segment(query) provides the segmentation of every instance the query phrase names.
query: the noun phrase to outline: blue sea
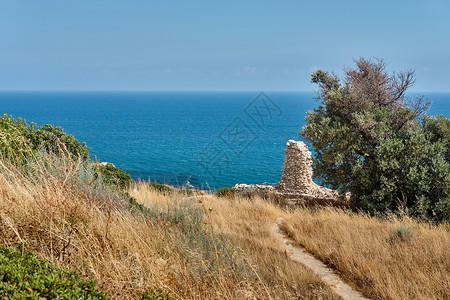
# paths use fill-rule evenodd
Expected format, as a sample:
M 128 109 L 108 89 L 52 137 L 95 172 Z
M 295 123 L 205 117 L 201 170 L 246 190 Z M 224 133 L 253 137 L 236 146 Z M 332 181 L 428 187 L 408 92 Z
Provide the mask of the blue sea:
M 93 149 L 91 153 L 99 161 L 110 162 L 130 173 L 132 178 L 176 185 L 184 185 L 188 182 L 194 186 L 206 189 L 215 189 L 240 183 L 278 183 L 282 175 L 285 144 L 290 139 L 299 140 L 298 134 L 305 122 L 306 112 L 318 106 L 313 93 L 290 92 L 68 92 L 0 92 L 0 113 L 24 118 L 39 125 L 52 124 L 59 126 Z M 442 114 L 448 118 L 450 114 L 450 93 L 426 93 L 433 104 L 427 113 L 431 115 Z

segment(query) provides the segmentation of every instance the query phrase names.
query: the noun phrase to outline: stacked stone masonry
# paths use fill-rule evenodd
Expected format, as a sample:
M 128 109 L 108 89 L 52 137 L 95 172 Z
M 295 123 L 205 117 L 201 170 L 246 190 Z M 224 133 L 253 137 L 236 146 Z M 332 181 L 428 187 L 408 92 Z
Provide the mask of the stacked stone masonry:
M 312 159 L 312 155 L 308 148 L 303 142 L 299 141 L 289 140 L 285 152 L 285 158 L 283 175 L 279 184 L 275 186 L 263 184 L 253 184 L 249 185 L 245 184 L 236 184 L 235 188 L 237 192 L 256 191 L 281 195 L 288 201 L 319 200 L 330 200 L 334 201 L 338 200 L 338 192 L 318 185 L 313 180 Z
M 301 194 L 308 195 L 319 198 L 338 198 L 338 192 L 318 185 L 313 180 L 312 159 L 312 155 L 307 146 L 303 142 L 299 141 L 289 140 L 287 143 L 287 147 L 285 150 L 285 158 L 283 175 L 278 186 L 276 186 L 276 190 L 284 194 Z

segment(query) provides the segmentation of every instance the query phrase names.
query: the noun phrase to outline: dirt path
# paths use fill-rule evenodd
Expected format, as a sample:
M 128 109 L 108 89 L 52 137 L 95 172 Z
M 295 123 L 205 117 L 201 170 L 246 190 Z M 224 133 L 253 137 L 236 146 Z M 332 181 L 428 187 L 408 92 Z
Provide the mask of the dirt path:
M 350 286 L 345 283 L 334 273 L 332 269 L 328 268 L 323 262 L 317 259 L 303 249 L 295 247 L 291 244 L 293 242 L 285 236 L 281 230 L 279 225 L 283 222 L 283 218 L 279 218 L 274 226 L 274 232 L 277 236 L 283 243 L 287 252 L 292 260 L 299 262 L 309 268 L 321 278 L 324 282 L 328 284 L 335 293 L 340 296 L 345 300 L 362 299 L 368 300 L 368 298 L 363 297 L 360 293 L 351 288 Z

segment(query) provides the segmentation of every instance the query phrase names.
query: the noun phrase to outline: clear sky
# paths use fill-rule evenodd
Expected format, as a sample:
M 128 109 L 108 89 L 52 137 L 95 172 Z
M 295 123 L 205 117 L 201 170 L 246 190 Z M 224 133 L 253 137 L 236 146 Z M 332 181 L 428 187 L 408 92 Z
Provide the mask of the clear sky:
M 299 1 L 233 1 L 119 0 L 81 0 L 73 1 L 51 0 L 0 0 L 0 90 L 267 90 L 310 91 L 316 89 L 310 82 L 310 75 L 316 68 L 338 71 L 353 64 L 353 59 L 360 57 L 385 59 L 391 70 L 405 70 L 409 68 L 416 70 L 417 81 L 413 91 L 450 91 L 450 0 L 406 1 Z

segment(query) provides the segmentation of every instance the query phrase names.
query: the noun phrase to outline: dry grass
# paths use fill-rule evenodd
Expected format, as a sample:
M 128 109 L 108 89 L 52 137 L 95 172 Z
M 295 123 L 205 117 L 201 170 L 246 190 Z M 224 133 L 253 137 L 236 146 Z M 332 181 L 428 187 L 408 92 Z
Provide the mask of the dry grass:
M 362 214 L 354 214 L 340 210 L 330 208 L 318 210 L 299 209 L 286 218 L 284 229 L 296 242 L 336 269 L 343 278 L 352 283 L 368 297 L 379 299 L 450 299 L 450 238 L 448 225 L 435 226 L 428 224 L 416 222 L 406 217 L 398 218 L 392 216 L 382 220 Z
M 213 210 L 205 209 L 195 198 L 185 199 L 180 194 L 162 195 L 144 185 L 139 185 L 132 193 L 149 208 L 142 213 L 131 205 L 125 197 L 103 188 L 99 179 L 95 180 L 89 170 L 71 160 L 64 150 L 58 155 L 43 155 L 35 158 L 28 166 L 28 171 L 24 174 L 23 169 L 0 161 L 0 245 L 22 247 L 54 263 L 79 272 L 85 277 L 96 279 L 100 288 L 113 298 L 124 299 L 137 299 L 151 287 L 160 287 L 176 299 L 287 299 L 291 298 L 322 299 L 333 299 L 337 297 L 316 277 L 300 266 L 291 264 L 270 236 L 270 227 L 280 210 L 259 201 L 252 203 L 243 201 L 232 203 L 212 198 L 205 204 Z
M 226 242 L 228 246 L 232 248 L 235 256 L 239 256 L 245 261 L 242 265 L 246 272 L 250 273 L 249 280 L 245 289 L 239 288 L 236 299 L 245 299 L 244 294 L 251 298 L 251 294 L 259 299 L 339 299 L 316 275 L 302 265 L 291 261 L 287 256 L 282 245 L 273 233 L 273 227 L 278 217 L 287 214 L 281 208 L 257 198 L 252 200 L 238 198 L 236 199 L 218 198 L 212 195 L 204 197 L 189 197 L 189 201 L 193 202 L 204 211 L 206 217 L 203 224 L 215 233 L 215 239 Z M 141 203 L 148 207 L 156 205 L 162 208 L 171 206 L 167 201 L 168 197 L 157 193 L 144 185 L 139 185 L 130 193 Z M 219 248 L 218 255 L 219 267 L 226 272 L 223 267 L 229 264 L 223 252 Z
M 273 227 L 280 216 L 285 220 L 284 230 L 298 243 L 335 268 L 344 279 L 370 297 L 380 299 L 450 299 L 450 241 L 448 225 L 436 226 L 393 217 L 384 220 L 334 209 L 300 209 L 290 212 L 260 199 L 230 199 L 207 196 L 186 197 L 180 193 L 162 194 L 141 183 L 129 191 L 146 209 L 142 212 L 121 195 L 104 188 L 83 165 L 73 161 L 64 150 L 57 155 L 41 155 L 30 162 L 25 173 L 23 167 L 0 162 L 0 245 L 22 247 L 57 264 L 79 272 L 84 276 L 96 279 L 101 289 L 113 298 L 124 299 L 140 298 L 142 293 L 153 287 L 160 287 L 176 299 L 337 299 L 321 280 L 301 265 L 290 260 L 273 233 Z

